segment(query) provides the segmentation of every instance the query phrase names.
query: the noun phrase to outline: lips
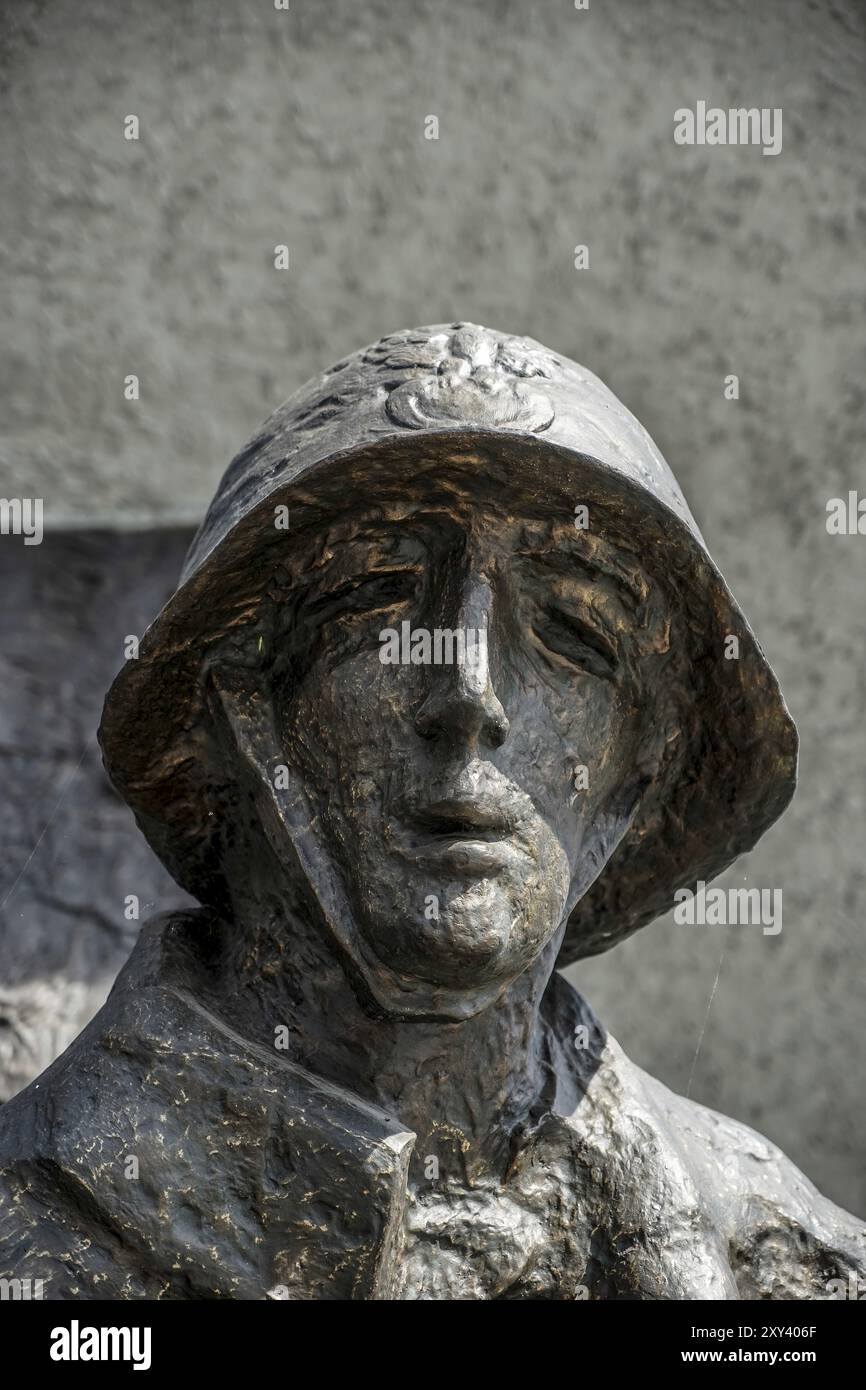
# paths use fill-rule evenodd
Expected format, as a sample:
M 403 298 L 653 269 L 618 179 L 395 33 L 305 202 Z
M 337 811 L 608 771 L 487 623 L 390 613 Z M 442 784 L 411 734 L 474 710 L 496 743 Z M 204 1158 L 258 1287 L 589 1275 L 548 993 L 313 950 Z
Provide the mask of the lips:
M 515 829 L 513 820 L 501 806 L 488 797 L 481 796 L 474 798 L 453 798 L 436 801 L 414 810 L 411 816 L 411 830 L 401 840 L 400 853 L 424 871 L 483 877 L 500 872 L 526 858 L 524 852 L 514 841 Z
M 513 833 L 513 823 L 504 811 L 489 800 L 479 799 L 451 799 L 434 802 L 416 812 L 412 819 L 417 826 L 435 836 L 492 841 L 504 838 Z

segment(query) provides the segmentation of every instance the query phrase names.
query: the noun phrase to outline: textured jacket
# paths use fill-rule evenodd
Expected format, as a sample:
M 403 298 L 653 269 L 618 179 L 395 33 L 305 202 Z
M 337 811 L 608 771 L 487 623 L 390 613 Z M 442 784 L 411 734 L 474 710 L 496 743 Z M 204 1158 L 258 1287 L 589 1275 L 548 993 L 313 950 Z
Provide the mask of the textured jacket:
M 750 1129 L 674 1094 L 631 1064 L 560 975 L 548 990 L 547 1021 L 565 1056 L 581 1023 L 590 1039 L 584 1077 L 562 1114 L 555 1104 L 524 1133 L 500 1190 L 452 1201 L 431 1182 L 425 1191 L 407 1181 L 415 1136 L 374 1106 L 296 1066 L 281 1053 L 241 1037 L 202 1005 L 196 993 L 195 947 L 197 912 L 157 918 L 147 926 L 103 1009 L 60 1058 L 0 1112 L 0 1278 L 40 1281 L 49 1299 L 216 1298 L 369 1299 L 450 1297 L 449 1271 L 459 1269 L 463 1297 L 527 1299 L 826 1299 L 830 1280 L 866 1275 L 866 1240 L 861 1224 L 825 1199 L 777 1149 Z M 496 1225 L 495 1262 L 485 1252 L 484 1232 Z

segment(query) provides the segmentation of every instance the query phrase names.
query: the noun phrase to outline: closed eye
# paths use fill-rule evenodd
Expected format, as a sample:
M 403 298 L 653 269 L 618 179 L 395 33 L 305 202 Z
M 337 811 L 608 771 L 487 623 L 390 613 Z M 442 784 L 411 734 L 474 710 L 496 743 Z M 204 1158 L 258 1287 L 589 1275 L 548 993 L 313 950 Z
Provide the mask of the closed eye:
M 616 674 L 617 656 L 615 648 L 593 628 L 559 609 L 548 607 L 541 614 L 533 626 L 534 633 L 547 650 L 576 667 L 597 676 L 610 679 Z

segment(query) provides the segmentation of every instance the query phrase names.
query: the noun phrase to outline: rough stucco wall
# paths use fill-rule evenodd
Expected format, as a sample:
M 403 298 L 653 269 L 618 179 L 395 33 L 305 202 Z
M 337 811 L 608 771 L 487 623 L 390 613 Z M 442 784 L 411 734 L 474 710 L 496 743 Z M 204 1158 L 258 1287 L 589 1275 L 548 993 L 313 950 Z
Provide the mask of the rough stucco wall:
M 0 164 L 4 171 L 1 265 L 10 290 L 9 328 L 0 347 L 0 495 L 44 496 L 49 525 L 197 517 L 229 458 L 277 402 L 314 370 L 398 326 L 464 318 L 531 335 L 591 366 L 640 417 L 675 468 L 711 547 L 775 665 L 802 737 L 801 788 L 791 809 L 729 881 L 784 889 L 784 928 L 779 938 L 657 923 L 619 951 L 579 969 L 576 977 L 627 1051 L 678 1089 L 686 1089 L 704 1024 L 691 1095 L 760 1127 L 838 1201 L 865 1212 L 861 1089 L 864 871 L 866 539 L 825 534 L 825 501 L 863 483 L 864 166 L 866 17 L 857 3 L 598 3 L 579 13 L 565 0 L 409 5 L 293 0 L 287 14 L 266 3 L 153 1 L 142 6 L 21 0 L 4 12 Z M 673 145 L 673 111 L 702 99 L 714 105 L 783 107 L 783 153 Z M 48 731 L 55 712 L 49 689 L 30 715 Z M 123 401 L 123 376 L 140 376 L 141 401 Z M 290 245 L 291 270 L 273 270 L 273 247 Z M 142 121 L 138 143 L 121 137 L 127 113 Z M 740 375 L 740 400 L 724 400 L 723 377 Z M 573 269 L 574 244 L 589 245 L 590 269 Z M 425 115 L 439 115 L 440 140 L 423 139 Z

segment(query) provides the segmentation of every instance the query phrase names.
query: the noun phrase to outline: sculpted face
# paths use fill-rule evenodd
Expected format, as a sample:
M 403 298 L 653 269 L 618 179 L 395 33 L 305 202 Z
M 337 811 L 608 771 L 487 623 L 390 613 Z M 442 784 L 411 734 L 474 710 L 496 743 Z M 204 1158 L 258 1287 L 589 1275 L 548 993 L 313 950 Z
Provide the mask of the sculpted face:
M 491 999 L 535 960 L 609 857 L 626 826 L 638 793 L 637 763 L 644 720 L 638 668 L 646 641 L 646 581 L 633 560 L 596 537 L 590 542 L 571 527 L 501 519 L 479 509 L 460 516 L 430 507 L 397 524 L 369 519 L 306 571 L 302 591 L 285 612 L 273 689 L 281 754 L 297 772 L 313 807 L 320 849 L 337 865 L 349 897 L 367 972 L 380 963 L 396 981 L 420 983 L 447 1013 L 449 1000 Z

